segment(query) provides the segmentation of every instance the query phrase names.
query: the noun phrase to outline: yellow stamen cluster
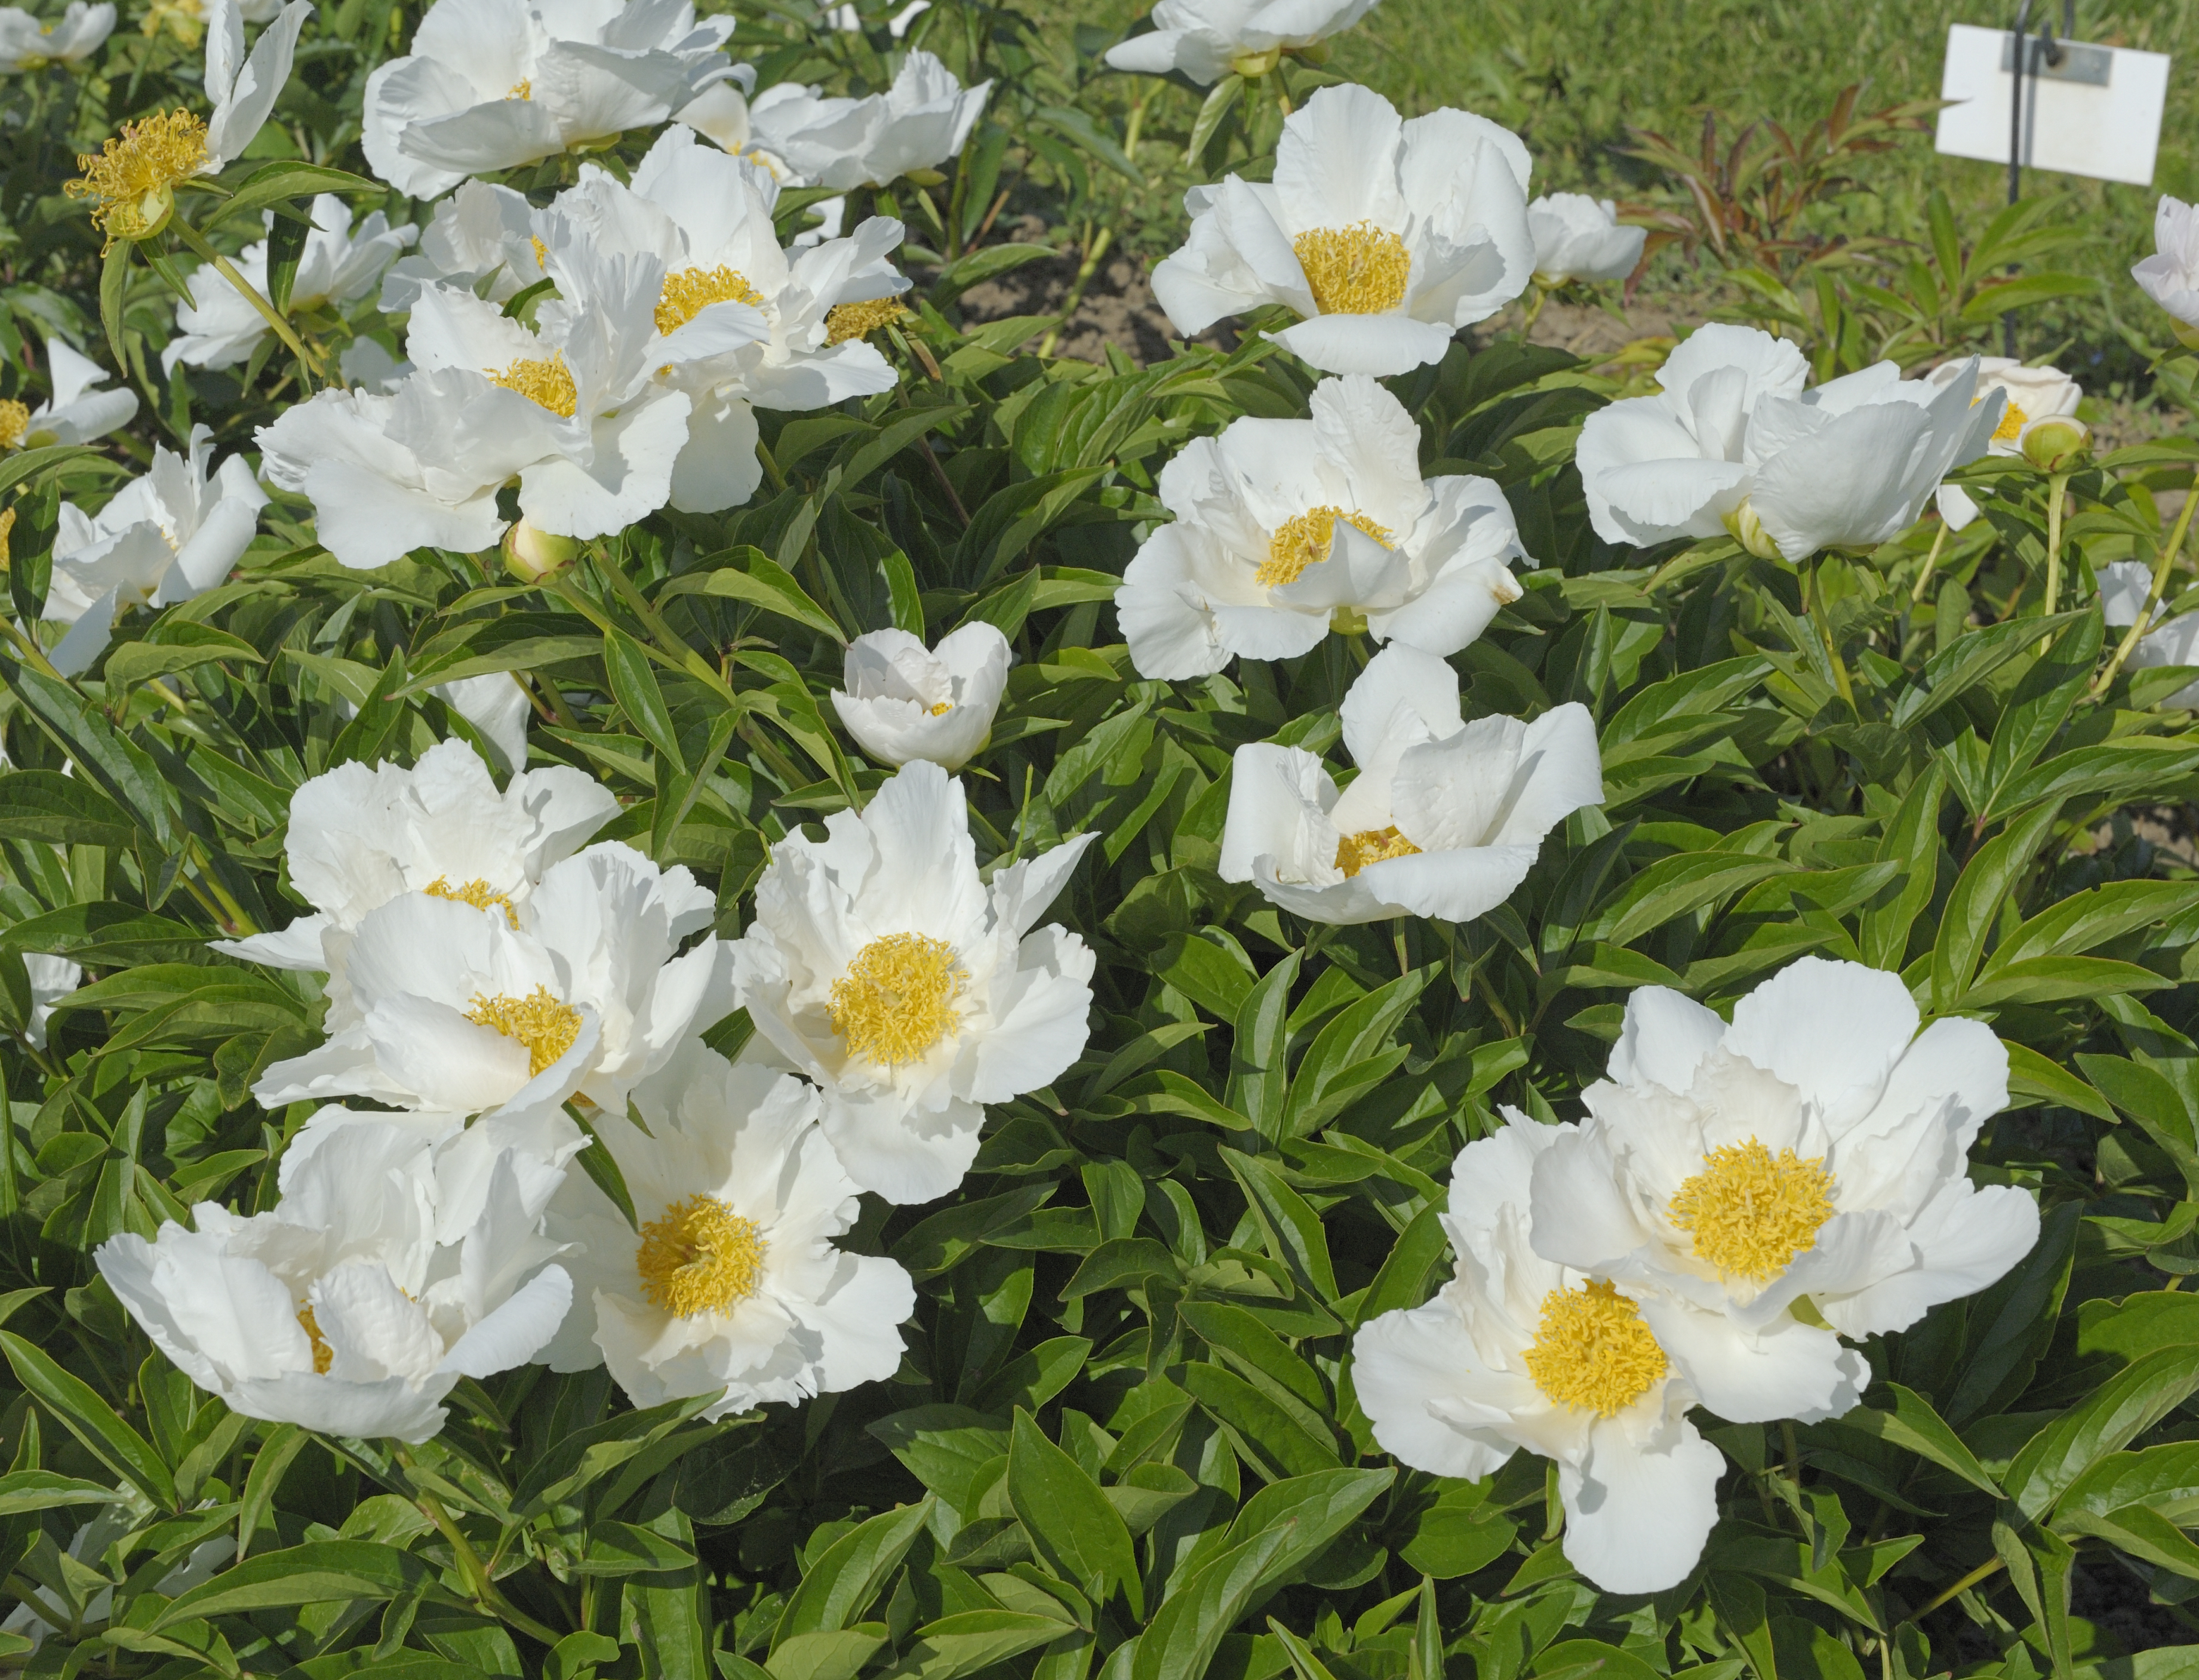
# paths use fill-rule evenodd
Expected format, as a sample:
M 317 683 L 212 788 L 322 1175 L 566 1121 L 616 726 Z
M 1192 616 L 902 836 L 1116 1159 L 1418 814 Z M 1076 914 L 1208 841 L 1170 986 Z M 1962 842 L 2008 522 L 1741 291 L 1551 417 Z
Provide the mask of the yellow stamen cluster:
M 0 450 L 12 450 L 20 446 L 29 429 L 30 411 L 26 405 L 14 400 L 0 400 Z
M 1321 505 L 1287 519 L 1271 535 L 1268 558 L 1257 569 L 1255 580 L 1262 587 L 1277 588 L 1295 581 L 1309 566 L 1328 557 L 1339 520 L 1386 545 L 1392 540 L 1393 532 L 1363 514 L 1333 505 Z
M 485 879 L 475 878 L 457 886 L 451 885 L 446 877 L 440 877 L 423 890 L 429 895 L 469 905 L 478 909 L 487 909 L 493 906 L 501 907 L 510 925 L 516 930 L 518 925 L 516 909 L 507 895 L 493 889 Z
M 761 294 L 738 271 L 722 265 L 709 269 L 691 266 L 666 275 L 654 313 L 658 333 L 669 335 L 711 305 L 731 300 L 761 307 L 765 300 Z
M 565 417 L 572 417 L 577 411 L 577 391 L 575 382 L 560 352 L 554 352 L 548 359 L 520 359 L 501 371 L 491 371 L 487 376 L 493 384 L 515 391 L 548 411 Z
M 849 1053 L 879 1065 L 898 1065 L 919 1060 L 960 1024 L 955 1005 L 966 976 L 949 943 L 922 935 L 900 932 L 869 942 L 831 989 L 827 1011 L 833 1028 L 847 1045 Z
M 505 96 L 505 100 L 532 101 L 531 79 L 523 79 L 510 87 Z
M 909 312 L 897 298 L 886 298 L 837 305 L 825 316 L 827 347 L 867 336 L 868 333 L 894 322 Z
M 318 1374 L 326 1374 L 333 1363 L 333 1350 L 321 1332 L 312 1307 L 306 1304 L 296 1311 L 297 1321 L 308 1335 L 312 1350 L 314 1372 Z
M 465 1018 L 476 1024 L 488 1027 L 522 1045 L 529 1053 L 529 1077 L 537 1076 L 569 1050 L 578 1036 L 582 1019 L 578 1011 L 557 1000 L 544 986 L 540 985 L 526 998 L 476 994 Z
M 951 702 L 941 702 L 931 705 L 929 709 L 930 715 L 936 717 L 944 715 L 953 709 Z
M 1992 440 L 1998 442 L 2013 442 L 2018 438 L 2030 417 L 2023 408 L 2011 400 L 2008 404 L 2002 418 L 1992 435 Z
M 1666 1375 L 1667 1360 L 1634 1302 L 1620 1295 L 1610 1282 L 1589 1281 L 1575 1291 L 1553 1290 L 1543 1299 L 1536 1339 L 1524 1356 L 1531 1379 L 1545 1396 L 1559 1403 L 1612 1417 L 1637 1400 Z
M 548 250 L 545 242 L 538 236 L 530 236 L 530 243 L 537 266 L 546 271 Z
M 1333 864 L 1349 878 L 1356 876 L 1368 865 L 1419 854 L 1422 849 L 1403 836 L 1395 825 L 1341 835 Z
M 654 1305 L 682 1319 L 705 1311 L 723 1311 L 755 1294 L 760 1286 L 763 1258 L 769 1245 L 755 1221 L 736 1214 L 715 1197 L 697 1193 L 668 1207 L 662 1216 L 644 1224 L 635 1260 L 643 1294 Z
M 159 230 L 172 208 L 174 185 L 195 175 L 207 161 L 207 125 L 188 111 L 179 109 L 159 114 L 125 125 L 119 137 L 108 139 L 101 154 L 78 155 L 81 178 L 66 184 L 67 196 L 92 199 L 91 219 L 106 235 L 109 249 L 115 239 L 137 240 Z
M 1364 221 L 1346 227 L 1315 229 L 1298 235 L 1292 243 L 1315 303 L 1322 314 L 1375 314 L 1394 310 L 1405 300 L 1410 269 L 1410 257 L 1402 236 Z
M 1726 1274 L 1762 1283 L 1782 1271 L 1798 1253 L 1813 1245 L 1817 1230 L 1835 1211 L 1829 1198 L 1834 1181 L 1818 1158 L 1801 1159 L 1788 1147 L 1776 1156 L 1753 1138 L 1743 1144 L 1723 1146 L 1708 1152 L 1704 1170 L 1685 1180 L 1670 1205 L 1673 1224 L 1693 1234 L 1693 1252 Z

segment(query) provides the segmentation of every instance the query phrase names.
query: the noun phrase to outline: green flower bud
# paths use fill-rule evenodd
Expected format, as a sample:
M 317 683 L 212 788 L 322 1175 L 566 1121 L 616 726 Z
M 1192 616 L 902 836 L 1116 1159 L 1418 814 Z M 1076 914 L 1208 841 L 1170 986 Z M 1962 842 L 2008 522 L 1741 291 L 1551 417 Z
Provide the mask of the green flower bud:
M 1745 496 L 1738 505 L 1725 516 L 1723 522 L 1731 535 L 1751 556 L 1769 560 L 1779 560 L 1784 557 L 1753 510 L 1752 499 Z
M 537 583 L 562 569 L 580 552 L 583 545 L 575 539 L 548 534 L 522 517 L 509 528 L 501 543 L 507 571 L 523 583 Z
M 2083 423 L 2070 416 L 2049 416 L 2029 423 L 2019 435 L 2018 446 L 2025 458 L 2040 470 L 2051 473 L 2067 470 L 2080 463 L 2090 452 L 2090 430 Z

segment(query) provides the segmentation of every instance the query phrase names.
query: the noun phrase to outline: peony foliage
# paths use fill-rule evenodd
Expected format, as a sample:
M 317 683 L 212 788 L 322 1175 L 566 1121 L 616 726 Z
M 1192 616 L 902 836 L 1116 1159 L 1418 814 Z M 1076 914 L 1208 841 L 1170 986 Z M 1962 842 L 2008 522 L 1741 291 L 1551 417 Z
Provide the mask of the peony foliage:
M 1526 340 L 1519 324 L 1637 277 L 1686 216 L 1563 190 L 1524 139 L 1460 104 L 1404 112 L 1331 65 L 1376 0 L 1165 0 L 1124 38 L 960 0 L 703 10 L 683 0 L 72 4 L 0 13 L 0 114 L 13 143 L 0 342 L 0 1673 L 324 1680 L 2177 1680 L 2197 1595 L 2199 1097 L 2199 592 L 2186 551 L 2199 442 L 2106 447 L 2079 377 L 1986 354 L 2004 306 L 1976 279 L 2045 246 L 2014 219 L 1968 236 L 1939 200 L 1912 261 L 1865 244 L 1762 271 L 1748 314 L 1598 364 Z M 2169 401 L 2199 408 L 2193 211 L 2173 199 L 2119 308 Z M 1116 242 L 1149 259 L 1168 353 L 1055 353 Z M 1078 277 L 1052 312 L 995 318 L 974 288 L 1055 254 Z

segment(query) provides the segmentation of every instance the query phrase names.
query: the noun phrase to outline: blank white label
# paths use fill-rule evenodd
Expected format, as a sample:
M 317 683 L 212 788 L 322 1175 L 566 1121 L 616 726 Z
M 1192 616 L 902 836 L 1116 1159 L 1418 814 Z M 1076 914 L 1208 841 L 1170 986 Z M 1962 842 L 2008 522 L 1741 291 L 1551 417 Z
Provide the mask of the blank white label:
M 2021 160 L 2026 166 L 2145 186 L 2152 184 L 2171 61 L 2167 55 L 2114 48 L 2106 86 L 2058 79 L 2048 74 L 2025 78 Z M 1954 24 L 1950 30 L 1941 96 L 1956 102 L 1939 113 L 1935 148 L 1941 154 L 2006 164 L 2009 155 L 2012 74 L 2003 67 L 2009 40 L 2008 31 Z

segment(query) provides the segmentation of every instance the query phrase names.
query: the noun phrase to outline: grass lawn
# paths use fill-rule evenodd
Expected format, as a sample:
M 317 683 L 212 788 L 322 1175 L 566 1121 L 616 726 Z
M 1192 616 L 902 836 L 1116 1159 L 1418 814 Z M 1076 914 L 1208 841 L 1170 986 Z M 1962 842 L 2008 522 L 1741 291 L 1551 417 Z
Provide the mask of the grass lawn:
M 1659 130 L 1690 147 L 1708 108 L 1728 135 L 1758 118 L 1799 127 L 1818 118 L 1843 85 L 1865 79 L 1864 108 L 1937 96 L 1948 24 L 2007 25 L 2015 0 L 1950 4 L 1904 0 L 1386 0 L 1355 30 L 1338 38 L 1331 68 L 1384 92 L 1409 114 L 1449 103 L 1475 110 L 1519 131 L 1537 158 L 1536 190 L 1588 190 L 1623 197 L 1659 196 L 1660 179 L 1622 154 L 1630 125 Z M 2154 206 L 2159 192 L 2190 198 L 2199 191 L 2199 0 L 2079 0 L 2078 38 L 2167 52 L 2176 58 L 2159 162 L 2152 189 L 2033 173 L 2026 193 L 2053 196 L 2059 214 L 2086 236 L 2058 265 L 2103 282 L 2100 298 L 2040 313 L 2024 345 L 2032 356 L 2053 352 L 2101 388 L 2140 385 L 2144 361 L 2126 339 L 2166 341 L 2160 320 L 2127 278 L 2129 264 L 2151 251 Z M 1993 165 L 1938 156 L 1923 134 L 1866 163 L 1855 191 L 1818 212 L 1819 230 L 1921 237 L 1923 201 L 1934 186 L 1946 190 L 1965 231 L 1980 228 L 2004 200 L 2004 172 Z M 1646 289 L 1651 298 L 1716 297 L 1711 280 L 1670 255 L 1660 260 Z M 1078 20 L 1118 29 L 1143 6 L 1077 6 Z

